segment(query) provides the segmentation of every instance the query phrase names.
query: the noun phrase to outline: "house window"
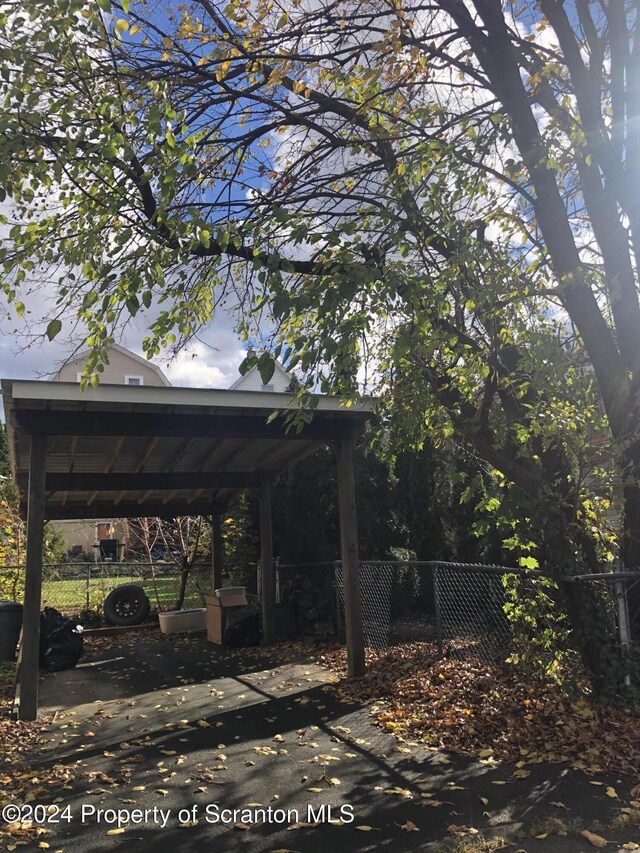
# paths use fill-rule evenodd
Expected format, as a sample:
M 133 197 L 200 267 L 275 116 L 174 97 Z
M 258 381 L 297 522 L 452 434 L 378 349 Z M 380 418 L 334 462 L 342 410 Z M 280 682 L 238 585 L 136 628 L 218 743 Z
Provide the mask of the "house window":
M 275 387 L 271 384 L 264 384 L 261 390 L 265 392 L 273 392 Z
M 125 375 L 125 384 L 135 386 L 142 386 L 144 383 L 143 376 L 139 375 Z

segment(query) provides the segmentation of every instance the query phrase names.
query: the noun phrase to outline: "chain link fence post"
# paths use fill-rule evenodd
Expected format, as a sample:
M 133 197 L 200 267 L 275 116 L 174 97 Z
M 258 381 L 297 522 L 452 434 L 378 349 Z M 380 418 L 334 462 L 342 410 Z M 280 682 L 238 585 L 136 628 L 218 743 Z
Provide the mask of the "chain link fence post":
M 436 633 L 437 651 L 439 657 L 443 657 L 443 630 L 440 603 L 440 596 L 438 570 L 438 566 L 434 565 L 432 568 L 433 592 L 434 596 L 434 612 Z
M 87 565 L 86 590 L 86 607 L 87 613 L 90 609 L 90 593 L 91 571 L 91 564 Z
M 621 647 L 625 652 L 629 649 L 631 642 L 631 634 L 628 604 L 626 586 L 623 580 L 618 580 L 614 585 L 614 589 L 616 601 L 618 628 L 619 638 Z

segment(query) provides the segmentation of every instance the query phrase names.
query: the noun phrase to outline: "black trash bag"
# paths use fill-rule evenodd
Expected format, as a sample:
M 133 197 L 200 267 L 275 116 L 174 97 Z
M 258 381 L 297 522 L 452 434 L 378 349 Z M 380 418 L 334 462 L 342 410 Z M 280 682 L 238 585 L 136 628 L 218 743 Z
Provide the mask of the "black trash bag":
M 40 617 L 40 652 L 41 656 L 46 650 L 49 637 L 65 624 L 67 620 L 60 611 L 51 607 L 45 607 L 42 611 Z
M 234 614 L 233 622 L 228 618 L 223 637 L 223 641 L 224 645 L 235 648 L 254 646 L 259 644 L 261 636 L 260 625 L 260 621 L 258 613 L 251 611 Z
M 83 653 L 83 637 L 82 628 L 53 608 L 45 608 L 41 615 L 40 662 L 40 666 L 50 672 L 60 671 L 75 668 Z

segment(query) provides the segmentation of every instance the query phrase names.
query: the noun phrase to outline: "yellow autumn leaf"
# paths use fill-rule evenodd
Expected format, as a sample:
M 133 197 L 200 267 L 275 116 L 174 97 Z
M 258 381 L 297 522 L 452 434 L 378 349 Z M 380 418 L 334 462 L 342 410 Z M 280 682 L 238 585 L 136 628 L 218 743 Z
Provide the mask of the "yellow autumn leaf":
M 617 792 L 616 791 L 613 787 L 609 786 L 606 790 L 606 795 L 611 798 L 618 798 Z
M 127 31 L 129 28 L 129 24 L 126 20 L 122 19 L 118 19 L 114 26 L 116 32 L 121 33 Z
M 125 832 L 125 828 L 119 827 L 121 828 L 116 828 L 108 830 L 106 833 L 107 836 L 112 836 L 122 834 Z

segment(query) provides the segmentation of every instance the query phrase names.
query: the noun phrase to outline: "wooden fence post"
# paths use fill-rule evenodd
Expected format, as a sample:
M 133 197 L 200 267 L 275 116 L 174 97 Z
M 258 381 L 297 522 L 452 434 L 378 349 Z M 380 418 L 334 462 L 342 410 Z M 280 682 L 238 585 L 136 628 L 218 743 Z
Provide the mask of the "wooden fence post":
M 276 637 L 275 614 L 275 586 L 273 556 L 273 533 L 272 528 L 271 481 L 266 480 L 261 484 L 259 497 L 260 507 L 260 542 L 261 564 L 261 586 L 263 645 L 269 645 L 275 643 Z
M 223 587 L 223 543 L 221 529 L 221 512 L 214 510 L 212 517 L 212 576 L 213 590 Z
M 343 573 L 346 640 L 348 661 L 348 675 L 353 676 L 362 676 L 365 670 L 365 660 L 360 581 L 360 572 L 355 491 L 354 457 L 355 439 L 348 438 L 339 440 L 335 449 L 337 459 L 341 546 Z

